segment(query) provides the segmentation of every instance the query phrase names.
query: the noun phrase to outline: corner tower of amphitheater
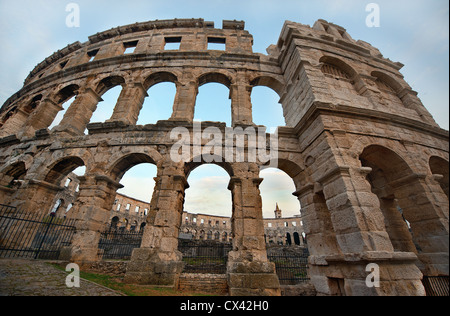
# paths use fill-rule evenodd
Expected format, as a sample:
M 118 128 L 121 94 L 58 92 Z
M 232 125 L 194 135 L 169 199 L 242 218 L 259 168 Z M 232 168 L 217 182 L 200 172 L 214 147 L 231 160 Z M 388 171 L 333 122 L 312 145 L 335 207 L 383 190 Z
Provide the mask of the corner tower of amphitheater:
M 288 174 L 295 184 L 310 253 L 309 276 L 318 293 L 326 295 L 425 295 L 422 277 L 448 276 L 449 229 L 448 225 L 449 205 L 449 133 L 439 127 L 400 72 L 403 65 L 385 58 L 376 48 L 365 42 L 355 40 L 341 27 L 320 19 L 312 26 L 286 21 L 278 42 L 267 49 L 267 55 L 252 52 L 253 39 L 241 21 L 224 21 L 221 29 L 214 28 L 214 23 L 198 19 L 144 22 L 116 28 L 92 35 L 86 43 L 76 42 L 53 54 L 31 71 L 22 88 L 5 102 L 0 113 L 0 203 L 19 207 L 29 212 L 49 212 L 64 184 L 62 179 L 82 165 L 87 169 L 80 180 L 78 196 L 71 210 L 73 217 L 77 218 L 77 230 L 68 253 L 71 261 L 81 264 L 98 260 L 98 242 L 125 172 L 134 166 L 143 163 L 155 164 L 158 170 L 141 248 L 135 250 L 127 269 L 126 281 L 139 284 L 176 285 L 183 268 L 181 253 L 177 250 L 185 193 L 191 171 L 208 161 L 196 158 L 196 146 L 190 144 L 190 159 L 176 163 L 170 156 L 171 147 L 178 141 L 169 136 L 174 128 L 183 127 L 193 138 L 195 105 L 199 87 L 210 82 L 223 84 L 230 89 L 232 126 L 213 122 L 202 122 L 202 130 L 213 126 L 225 134 L 226 128 L 253 127 L 251 92 L 256 85 L 269 87 L 279 94 L 286 125 L 277 129 L 278 147 L 270 161 L 225 159 L 212 161 L 229 173 L 233 205 L 232 218 L 233 249 L 229 255 L 227 275 L 231 295 L 280 295 L 280 286 L 273 264 L 267 260 L 260 190 L 260 170 L 268 165 L 275 166 Z M 174 82 L 177 90 L 171 117 L 152 125 L 137 126 L 137 120 L 149 88 L 161 82 Z M 117 85 L 123 88 L 111 117 L 106 122 L 91 122 L 92 113 L 102 105 L 102 95 Z M 377 264 L 380 272 L 380 287 L 367 287 L 367 264 Z M 60 124 L 49 130 L 63 103 L 74 96 L 75 100 L 67 110 Z M 222 43 L 223 51 L 208 50 L 208 43 Z M 166 50 L 167 43 L 179 43 L 179 50 Z M 208 140 L 203 140 L 197 147 L 204 148 Z

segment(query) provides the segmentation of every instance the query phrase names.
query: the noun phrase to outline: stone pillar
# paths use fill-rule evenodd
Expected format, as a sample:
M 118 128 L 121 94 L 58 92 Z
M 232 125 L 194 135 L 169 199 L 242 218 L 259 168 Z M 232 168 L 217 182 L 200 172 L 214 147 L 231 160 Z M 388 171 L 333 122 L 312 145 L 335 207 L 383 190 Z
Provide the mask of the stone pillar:
M 327 206 L 322 187 L 319 183 L 306 185 L 300 190 L 294 193 L 298 198 L 302 207 L 301 211 L 304 224 L 304 230 L 307 237 L 307 244 L 310 254 L 308 276 L 319 293 L 326 294 L 332 294 L 326 274 L 329 266 L 326 258 L 337 256 L 341 256 L 342 254 L 338 245 L 332 221 L 330 212 Z
M 268 261 L 264 233 L 264 226 L 262 212 L 262 203 L 260 195 L 259 186 L 263 179 L 258 178 L 259 172 L 258 167 L 252 164 L 242 163 L 240 166 L 243 172 L 232 178 L 229 185 L 229 189 L 232 193 L 233 205 L 232 227 L 233 235 L 233 250 L 229 254 L 227 270 L 229 290 L 231 296 L 281 296 L 280 284 L 275 269 L 275 264 Z
M 143 240 L 140 248 L 133 251 L 131 261 L 128 265 L 124 282 L 132 284 L 155 285 L 172 286 L 176 288 L 178 285 L 178 281 L 183 269 L 182 254 L 178 250 L 178 241 L 179 233 L 182 222 L 182 215 L 185 191 L 188 186 L 184 173 L 183 164 L 176 165 L 170 162 L 165 162 L 159 170 L 154 192 L 150 206 L 150 210 L 144 232 Z
M 369 295 L 376 296 L 420 296 L 425 294 L 423 286 L 421 282 L 422 274 L 416 265 L 417 254 L 409 252 L 395 252 L 385 228 L 385 224 L 378 197 L 371 191 L 371 187 L 366 179 L 366 175 L 371 172 L 371 168 L 363 168 L 343 166 L 337 166 L 322 177 L 319 181 L 323 185 L 323 190 L 340 253 L 320 257 L 320 264 L 327 267 L 321 271 L 328 279 L 315 280 L 316 289 L 323 294 L 334 295 L 365 296 Z M 369 274 L 366 270 L 369 264 L 377 264 L 380 269 L 380 287 L 368 287 L 365 282 Z M 314 264 L 318 258 L 313 257 L 309 260 Z
M 83 92 L 78 95 L 74 101 L 67 110 L 60 124 L 53 129 L 54 132 L 66 133 L 73 136 L 80 135 L 84 135 L 86 128 L 89 123 L 94 111 L 95 111 L 99 102 L 102 101 L 101 97 L 93 90 L 90 88 L 86 88 Z
M 238 77 L 238 81 L 236 84 L 232 84 L 230 88 L 231 101 L 232 113 L 232 126 L 243 125 L 253 125 L 252 107 L 251 98 L 252 86 L 245 81 L 245 77 L 240 76 L 242 77 Z
M 92 175 L 88 176 L 77 177 L 80 181 L 78 198 L 71 211 L 71 218 L 76 219 L 76 232 L 73 238 L 71 246 L 63 251 L 61 258 L 82 265 L 99 260 L 98 247 L 101 232 L 105 230 L 115 198 L 117 189 L 124 186 L 103 175 Z
M 139 114 L 142 108 L 145 99 L 148 95 L 144 87 L 141 83 L 133 83 L 125 86 L 122 90 L 112 116 L 107 122 L 113 122 L 115 121 L 122 122 L 128 125 L 134 125 L 137 123 Z
M 177 90 L 174 102 L 173 113 L 170 119 L 172 121 L 185 121 L 192 122 L 194 118 L 194 114 L 196 101 L 198 93 L 198 85 L 197 81 L 193 80 L 186 80 L 188 81 L 181 82 L 177 84 Z
M 26 122 L 25 127 L 19 134 L 19 138 L 24 137 L 33 137 L 38 130 L 47 128 L 51 125 L 59 111 L 64 110 L 60 104 L 57 104 L 50 99 L 46 98 L 47 99 L 42 100 L 39 106 L 28 118 Z

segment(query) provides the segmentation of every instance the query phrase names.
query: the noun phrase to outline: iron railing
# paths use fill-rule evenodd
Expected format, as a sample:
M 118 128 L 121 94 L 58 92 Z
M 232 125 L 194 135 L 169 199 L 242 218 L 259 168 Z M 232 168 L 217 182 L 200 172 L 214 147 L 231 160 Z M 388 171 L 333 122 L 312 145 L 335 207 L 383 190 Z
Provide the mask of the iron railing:
M 274 247 L 269 252 L 268 257 L 269 261 L 275 263 L 276 269 L 277 274 L 281 285 L 295 285 L 306 282 L 310 280 L 308 276 L 308 261 L 309 253 L 307 248 L 303 248 L 294 252 L 290 251 L 285 252 L 285 248 L 281 247 L 280 250 L 282 251 L 274 251 Z
M 226 274 L 227 268 L 228 254 L 232 249 L 232 245 L 227 243 L 223 243 L 212 241 L 196 241 L 180 240 L 178 249 L 183 255 L 183 261 L 185 264 L 184 273 L 214 274 Z
M 99 245 L 98 244 L 100 257 L 104 260 L 130 260 L 132 255 L 133 250 L 136 248 L 140 248 L 143 236 L 143 232 L 125 232 L 112 229 L 106 231 L 101 234 Z
M 5 258 L 57 259 L 58 259 L 62 248 L 71 244 L 72 238 L 75 231 L 75 220 L 70 220 L 55 217 L 54 214 L 46 215 L 42 215 L 31 213 L 23 213 L 12 207 L 4 205 L 0 205 L 0 257 Z
M 427 276 L 423 278 L 423 284 L 425 288 L 427 297 L 428 296 L 435 297 L 444 297 L 449 296 L 449 276 L 446 276 L 428 277 Z

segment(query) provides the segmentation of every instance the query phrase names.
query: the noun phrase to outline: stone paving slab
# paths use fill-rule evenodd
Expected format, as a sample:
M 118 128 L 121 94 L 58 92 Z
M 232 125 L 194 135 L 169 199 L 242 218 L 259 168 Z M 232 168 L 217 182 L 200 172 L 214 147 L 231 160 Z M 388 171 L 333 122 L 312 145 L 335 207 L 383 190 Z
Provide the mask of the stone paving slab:
M 42 261 L 17 259 L 0 259 L 0 296 L 123 296 L 121 293 L 83 279 L 80 280 L 80 288 L 68 288 L 65 283 L 68 274 Z

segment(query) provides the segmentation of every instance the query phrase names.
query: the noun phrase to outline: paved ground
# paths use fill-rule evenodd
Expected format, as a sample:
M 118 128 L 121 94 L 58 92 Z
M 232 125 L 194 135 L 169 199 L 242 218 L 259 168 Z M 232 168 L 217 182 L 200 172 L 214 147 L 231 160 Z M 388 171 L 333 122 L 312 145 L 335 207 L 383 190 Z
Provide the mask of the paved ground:
M 81 278 L 80 288 L 68 288 L 66 285 L 66 280 L 68 273 L 57 269 L 49 264 L 41 261 L 14 259 L 0 259 L 0 296 L 122 296 L 117 292 L 112 290 L 85 280 Z

